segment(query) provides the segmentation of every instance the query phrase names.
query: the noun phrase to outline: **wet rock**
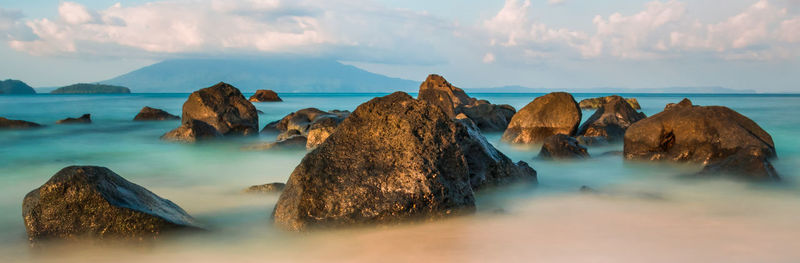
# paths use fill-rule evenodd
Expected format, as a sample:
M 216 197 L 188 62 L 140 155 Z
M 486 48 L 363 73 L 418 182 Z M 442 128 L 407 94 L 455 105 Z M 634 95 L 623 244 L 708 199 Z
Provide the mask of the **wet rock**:
M 21 129 L 36 128 L 41 127 L 41 125 L 36 123 L 22 120 L 13 120 L 2 117 L 0 117 L 0 129 Z
M 308 139 L 307 149 L 312 149 L 325 140 L 350 113 L 349 111 L 344 111 L 334 110 L 327 112 L 314 108 L 307 108 L 289 114 L 280 120 L 269 124 L 261 131 L 262 133 L 273 132 L 279 132 L 277 139 L 279 141 L 297 135 L 303 136 Z
M 361 105 L 321 144 L 306 155 L 290 176 L 286 188 L 279 198 L 273 214 L 274 222 L 279 227 L 290 230 L 305 230 L 311 228 L 344 226 L 377 223 L 382 224 L 408 220 L 436 218 L 474 210 L 474 197 L 470 182 L 468 167 L 456 137 L 459 126 L 444 111 L 426 102 L 414 99 L 401 91 L 387 96 L 373 99 Z
M 57 121 L 56 124 L 90 124 L 91 122 L 91 115 L 89 114 L 85 114 L 80 117 L 76 118 L 68 118 Z
M 597 109 L 601 107 L 610 101 L 612 97 L 620 97 L 616 95 L 602 97 L 586 99 L 580 101 L 579 105 L 581 109 Z M 628 103 L 632 108 L 636 110 L 640 110 L 641 108 L 636 98 L 624 98 L 624 101 Z
M 139 240 L 152 239 L 170 231 L 182 229 L 197 229 L 198 227 L 193 218 L 173 202 L 162 198 L 142 187 L 126 180 L 107 168 L 94 166 L 70 166 L 61 170 L 42 186 L 32 191 L 25 196 L 22 209 L 24 222 L 29 239 L 33 242 L 48 239 L 60 239 L 73 240 L 82 238 Z
M 216 85 L 193 92 L 183 105 L 182 126 L 193 125 L 195 129 L 201 126 L 196 122 L 202 122 L 213 127 L 218 133 L 224 136 L 239 135 L 254 135 L 258 133 L 258 115 L 254 106 L 248 101 L 244 97 L 238 89 L 226 83 L 221 82 Z M 196 133 L 185 132 L 192 129 L 188 127 L 180 127 L 168 133 L 174 136 L 162 136 L 162 138 L 181 141 L 197 141 L 193 138 L 178 138 L 173 135 L 185 135 L 190 136 Z M 210 134 L 204 131 L 203 135 Z M 206 126 L 201 128 L 205 130 Z
M 543 159 L 577 159 L 590 157 L 586 148 L 579 144 L 575 138 L 562 134 L 556 134 L 544 140 L 543 145 L 538 156 Z
M 250 187 L 244 190 L 245 193 L 278 193 L 282 192 L 285 187 L 285 183 L 279 183 L 275 182 L 277 183 L 269 183 L 267 184 L 250 186 Z
M 418 99 L 426 101 L 442 109 L 449 117 L 453 118 L 457 115 L 463 113 L 473 121 L 482 132 L 491 132 L 504 131 L 516 111 L 511 105 L 496 105 L 484 100 L 479 100 L 470 97 L 461 89 L 454 86 L 448 82 L 441 76 L 432 74 L 421 84 L 419 92 Z
M 281 102 L 282 100 L 278 95 L 277 93 L 271 90 L 257 90 L 255 94 L 249 98 L 249 101 L 254 102 Z
M 771 163 L 768 156 L 759 148 L 755 147 L 743 149 L 732 155 L 718 162 L 706 165 L 697 175 L 702 177 L 725 176 L 731 176 L 750 180 L 765 181 L 776 181 L 780 180 L 780 176 Z
M 171 114 L 163 110 L 146 106 L 141 109 L 141 111 L 135 116 L 134 121 L 151 121 L 172 120 L 179 120 L 180 117 Z
M 591 117 L 584 122 L 577 131 L 578 136 L 603 138 L 609 142 L 623 141 L 625 132 L 630 125 L 647 117 L 642 113 L 638 112 L 634 109 L 620 96 L 610 96 L 606 98 L 606 103 L 600 106 Z
M 223 135 L 218 132 L 214 127 L 202 121 L 196 120 L 191 120 L 190 122 L 186 123 L 175 129 L 165 134 L 161 138 L 162 140 L 182 142 L 190 143 L 222 137 Z
M 581 111 L 574 99 L 569 93 L 561 92 L 555 92 L 537 98 L 518 111 L 513 117 L 502 137 L 503 141 L 511 143 L 523 144 L 538 143 L 553 135 L 560 134 L 571 136 L 575 135 L 582 116 Z

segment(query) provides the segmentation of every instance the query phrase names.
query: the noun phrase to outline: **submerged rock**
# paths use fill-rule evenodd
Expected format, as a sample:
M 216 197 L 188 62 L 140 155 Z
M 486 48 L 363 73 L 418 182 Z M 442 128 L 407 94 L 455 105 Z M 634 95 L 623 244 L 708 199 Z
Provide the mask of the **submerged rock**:
M 41 127 L 41 125 L 37 123 L 21 120 L 15 120 L 9 119 L 2 117 L 0 117 L 0 129 L 24 129 Z
M 190 136 L 197 135 L 207 135 L 212 134 L 207 131 L 205 126 L 197 123 L 202 122 L 214 128 L 219 134 L 224 136 L 237 135 L 254 135 L 258 133 L 258 115 L 254 106 L 248 101 L 244 97 L 238 89 L 228 84 L 221 82 L 216 85 L 193 92 L 183 105 L 182 126 L 161 137 L 165 139 L 190 142 L 197 140 L 194 138 L 180 138 L 175 136 L 180 135 Z M 191 133 L 185 131 L 202 128 L 203 133 Z M 194 127 L 183 127 L 190 125 Z
M 134 121 L 151 121 L 172 120 L 179 120 L 180 117 L 171 114 L 163 110 L 146 106 L 141 109 L 141 111 L 135 116 Z
M 189 143 L 221 137 L 223 136 L 212 126 L 202 121 L 192 120 L 190 122 L 186 123 L 175 129 L 163 135 L 160 139 L 171 141 L 185 142 Z
M 282 100 L 278 95 L 277 93 L 272 90 L 257 90 L 255 94 L 249 98 L 249 101 L 254 102 L 281 102 Z
M 505 130 L 509 122 L 516 111 L 511 105 L 498 105 L 492 104 L 485 100 L 478 100 L 469 96 L 461 89 L 456 87 L 451 84 L 441 76 L 432 73 L 420 86 L 418 99 L 426 101 L 442 109 L 449 117 L 454 118 L 459 114 L 463 113 L 468 117 L 484 132 L 493 132 Z
M 613 97 L 620 97 L 617 95 L 610 96 L 602 97 L 586 99 L 580 101 L 579 105 L 581 109 L 597 109 L 601 107 L 605 104 L 609 102 Z M 628 103 L 633 109 L 637 110 L 642 109 L 638 102 L 636 98 L 624 98 L 624 101 Z
M 570 136 L 574 136 L 582 118 L 581 111 L 574 99 L 569 93 L 561 92 L 555 92 L 537 98 L 518 111 L 513 117 L 508 127 L 505 131 L 502 137 L 503 141 L 511 143 L 523 144 L 538 143 L 553 135 L 562 134 Z
M 285 183 L 279 183 L 275 182 L 277 183 L 271 183 L 260 185 L 253 185 L 243 191 L 246 193 L 278 193 L 282 192 L 285 187 Z
M 142 240 L 155 238 L 168 231 L 182 229 L 194 229 L 199 228 L 192 217 L 171 201 L 162 198 L 142 187 L 126 180 L 107 168 L 94 166 L 70 166 L 61 170 L 43 185 L 27 194 L 24 199 L 22 210 L 28 238 L 33 242 L 45 239 L 61 239 L 72 240 L 82 238 Z
M 80 117 L 76 118 L 68 118 L 57 121 L 56 124 L 89 124 L 92 122 L 91 119 L 91 115 L 89 114 L 85 114 Z
M 543 159 L 577 159 L 590 157 L 586 148 L 579 144 L 575 138 L 562 134 L 558 134 L 549 137 L 545 140 L 538 156 Z
M 623 141 L 625 132 L 630 125 L 647 117 L 642 113 L 638 112 L 633 108 L 621 96 L 610 96 L 606 98 L 606 103 L 600 106 L 594 114 L 582 124 L 578 130 L 577 135 L 587 137 L 595 137 L 604 138 L 607 142 Z
M 412 219 L 436 218 L 474 209 L 474 200 L 467 163 L 457 140 L 456 131 L 460 128 L 444 111 L 426 102 L 414 99 L 401 91 L 387 96 L 373 99 L 361 105 L 320 145 L 306 155 L 290 176 L 286 188 L 276 204 L 273 216 L 275 225 L 290 230 L 303 230 L 315 227 L 331 227 L 372 223 L 389 223 Z

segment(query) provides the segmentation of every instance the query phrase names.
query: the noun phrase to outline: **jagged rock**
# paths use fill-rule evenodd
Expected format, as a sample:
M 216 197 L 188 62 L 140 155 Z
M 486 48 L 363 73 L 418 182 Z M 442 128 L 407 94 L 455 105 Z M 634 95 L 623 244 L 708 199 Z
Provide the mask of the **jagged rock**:
M 285 187 L 285 183 L 269 183 L 267 184 L 250 186 L 250 187 L 244 190 L 245 193 L 278 193 L 282 192 Z
M 582 117 L 580 109 L 574 99 L 569 93 L 561 92 L 555 92 L 537 98 L 518 111 L 513 117 L 502 137 L 503 141 L 511 143 L 524 144 L 537 143 L 552 135 L 561 134 L 572 136 L 576 133 Z
M 36 123 L 22 120 L 13 120 L 2 117 L 0 117 L 0 129 L 24 129 L 41 127 L 41 125 Z
M 549 137 L 545 140 L 538 156 L 543 159 L 577 159 L 590 157 L 586 148 L 579 144 L 575 138 L 562 134 L 558 134 Z
M 465 114 L 468 117 L 484 132 L 489 132 L 504 131 L 516 111 L 511 105 L 498 105 L 492 104 L 485 100 L 479 100 L 470 97 L 461 89 L 454 86 L 442 77 L 432 73 L 420 86 L 418 99 L 426 101 L 441 108 L 448 116 L 452 118 L 461 113 Z
M 85 114 L 80 117 L 76 118 L 68 118 L 57 121 L 56 124 L 89 124 L 92 122 L 91 119 L 91 115 L 89 114 Z
M 581 109 L 597 109 L 601 107 L 609 101 L 613 97 L 618 95 L 614 95 L 610 96 L 602 97 L 586 99 L 580 101 L 579 105 Z M 636 110 L 640 110 L 641 108 L 636 98 L 623 98 L 632 108 Z
M 202 121 L 196 120 L 191 120 L 190 122 L 186 123 L 175 129 L 165 134 L 161 138 L 162 140 L 184 142 L 189 143 L 221 137 L 224 136 L 218 132 L 214 127 Z
M 150 121 L 171 120 L 179 120 L 180 117 L 171 114 L 163 110 L 146 106 L 141 109 L 141 111 L 135 116 L 134 121 Z
M 188 132 L 190 127 L 183 127 L 183 126 L 192 125 L 194 129 L 202 128 L 204 132 L 198 134 L 203 135 L 207 135 L 212 133 L 205 131 L 206 127 L 202 127 L 196 122 L 203 122 L 211 126 L 220 134 L 224 136 L 237 135 L 254 135 L 258 133 L 258 115 L 255 107 L 248 101 L 244 97 L 238 89 L 226 83 L 221 82 L 216 85 L 193 92 L 183 105 L 182 126 L 168 133 L 172 136 L 165 134 L 162 138 L 189 142 L 197 140 L 192 138 L 179 138 L 174 135 L 182 135 L 191 136 L 199 133 Z
M 278 95 L 277 93 L 271 90 L 257 90 L 255 94 L 249 98 L 249 101 L 254 102 L 281 102 L 282 100 Z
M 72 240 L 84 238 L 142 240 L 155 238 L 169 231 L 184 229 L 195 229 L 199 228 L 192 217 L 171 201 L 162 198 L 142 187 L 126 180 L 107 168 L 94 166 L 70 166 L 61 170 L 43 185 L 27 194 L 24 199 L 22 209 L 23 218 L 29 239 L 34 242 L 46 239 L 61 239 Z
M 599 107 L 592 116 L 583 123 L 578 130 L 577 135 L 587 137 L 598 137 L 603 138 L 609 142 L 620 141 L 624 139 L 625 132 L 630 125 L 647 117 L 642 113 L 638 112 L 634 109 L 620 96 L 608 96 L 605 103 Z

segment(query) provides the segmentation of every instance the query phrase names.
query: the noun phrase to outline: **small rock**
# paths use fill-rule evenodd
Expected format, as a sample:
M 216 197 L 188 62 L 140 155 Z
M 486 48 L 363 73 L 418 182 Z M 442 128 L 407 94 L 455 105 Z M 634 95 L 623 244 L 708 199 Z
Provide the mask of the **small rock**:
M 563 134 L 558 134 L 547 138 L 544 142 L 541 150 L 539 154 L 539 158 L 546 159 L 577 159 L 590 157 L 586 148 L 579 144 L 576 139 Z
M 282 192 L 285 187 L 285 183 L 279 183 L 275 182 L 277 183 L 269 183 L 267 184 L 250 186 L 250 187 L 244 190 L 245 193 L 278 193 Z
M 141 109 L 141 111 L 135 116 L 134 121 L 150 121 L 173 120 L 178 120 L 182 119 L 179 116 L 173 115 L 163 110 L 146 106 Z
M 13 120 L 2 117 L 0 117 L 0 129 L 21 129 L 36 128 L 41 127 L 41 125 L 33 122 L 30 122 L 22 120 Z
M 68 118 L 57 121 L 56 124 L 89 124 L 92 122 L 91 119 L 91 115 L 89 114 L 85 114 L 78 118 Z
M 281 102 L 282 100 L 278 95 L 277 93 L 271 90 L 257 90 L 255 94 L 249 98 L 249 101 L 254 102 Z
M 190 122 L 186 123 L 175 129 L 165 134 L 161 138 L 162 140 L 182 142 L 191 143 L 199 141 L 217 138 L 223 136 L 212 126 L 204 122 L 197 120 L 191 120 Z

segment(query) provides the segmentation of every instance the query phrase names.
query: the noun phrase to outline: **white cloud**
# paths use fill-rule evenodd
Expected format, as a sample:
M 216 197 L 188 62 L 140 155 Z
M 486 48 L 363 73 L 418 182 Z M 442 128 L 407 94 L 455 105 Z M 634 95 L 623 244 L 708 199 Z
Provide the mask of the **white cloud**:
M 548 4 L 553 5 L 563 4 L 566 1 L 564 0 L 547 0 Z
M 492 53 L 486 53 L 484 56 L 482 61 L 487 64 L 495 62 L 496 59 L 494 54 Z

